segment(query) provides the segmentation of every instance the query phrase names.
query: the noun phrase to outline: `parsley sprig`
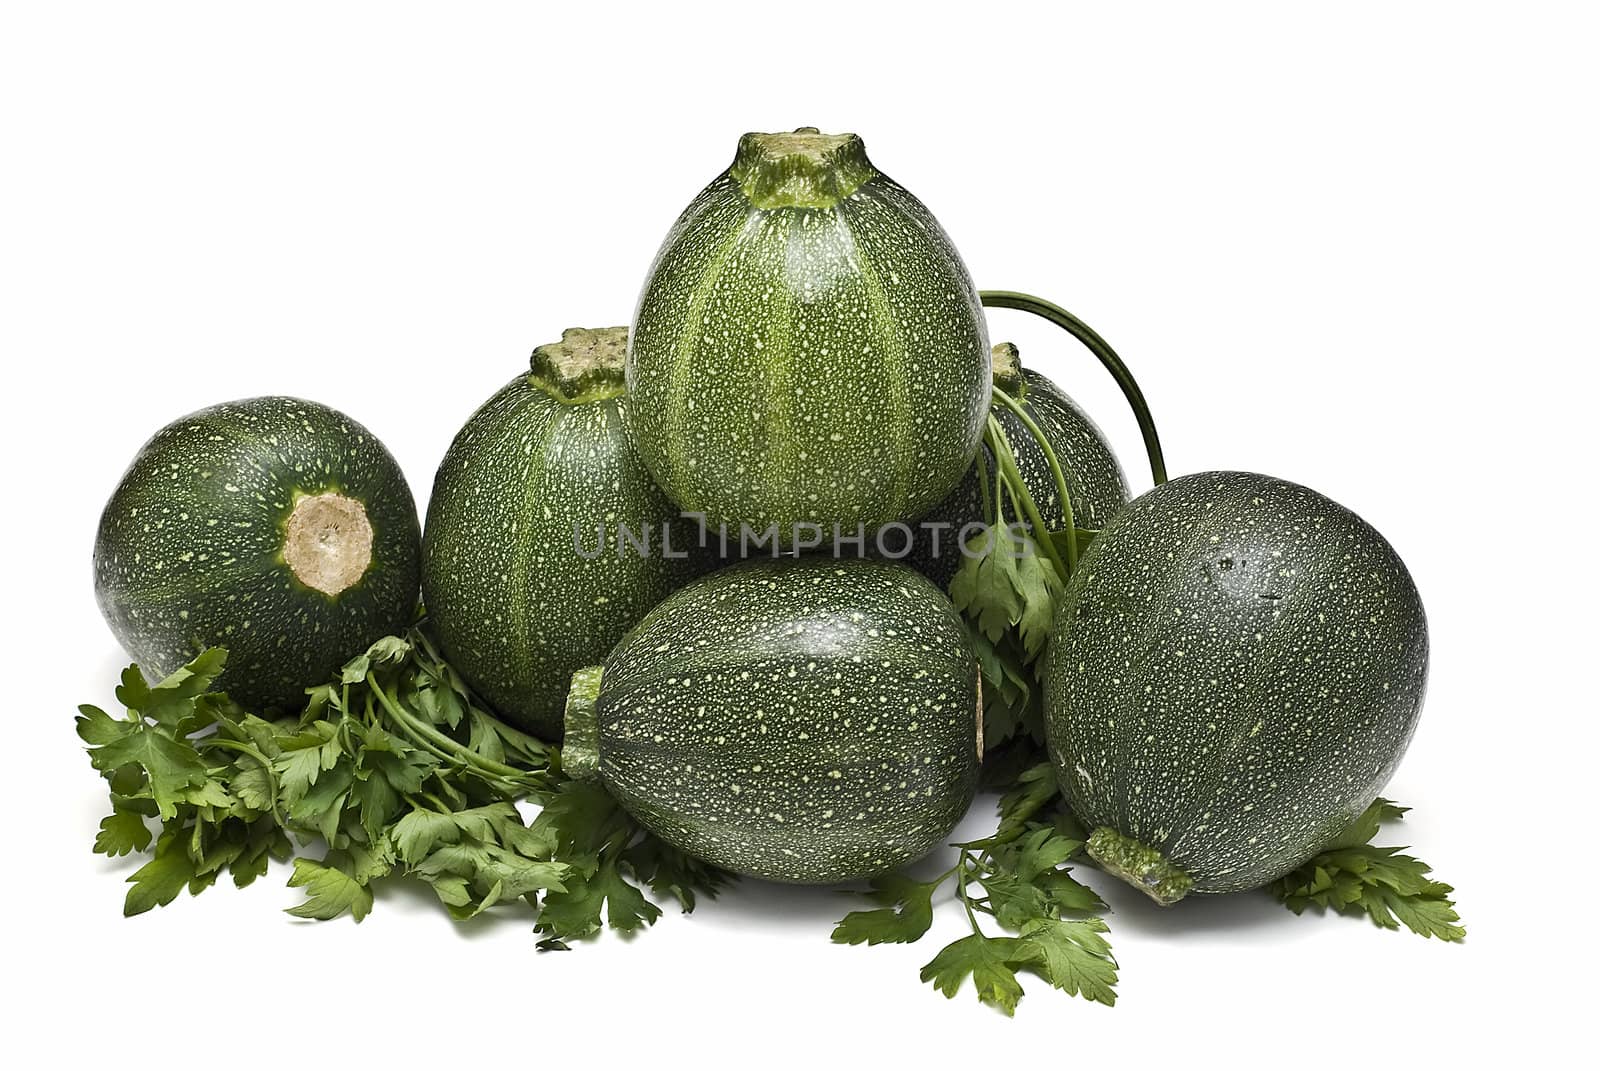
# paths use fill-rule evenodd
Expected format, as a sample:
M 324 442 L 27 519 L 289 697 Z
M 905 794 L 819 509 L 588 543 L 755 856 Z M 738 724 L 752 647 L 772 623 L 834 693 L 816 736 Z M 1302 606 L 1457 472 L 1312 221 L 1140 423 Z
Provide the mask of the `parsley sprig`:
M 1017 974 L 1031 974 L 1068 993 L 1108 1005 L 1114 1004 L 1117 964 L 1110 951 L 1100 897 L 1071 876 L 1069 864 L 1081 856 L 1087 835 L 1064 806 L 1048 762 L 1028 769 L 1000 802 L 1000 820 L 993 836 L 957 844 L 957 860 L 949 870 L 926 882 L 898 873 L 873 879 L 865 895 L 881 907 L 848 913 L 833 931 L 833 941 L 849 944 L 908 943 L 920 939 L 932 927 L 934 893 L 950 881 L 971 933 L 950 943 L 922 968 L 921 978 L 951 998 L 970 977 L 979 999 L 1011 1016 L 1024 992 Z M 1002 932 L 993 935 L 979 917 L 987 915 Z
M 851 944 L 917 941 L 932 927 L 934 893 L 950 881 L 971 933 L 945 946 L 922 970 L 921 978 L 951 998 L 969 977 L 980 1000 L 1011 1015 L 1024 992 L 1018 974 L 1032 974 L 1065 991 L 1107 1005 L 1114 1003 L 1117 966 L 1108 944 L 1100 897 L 1071 876 L 1069 863 L 1082 858 L 1087 836 L 1065 805 L 1044 752 L 1043 691 L 1044 661 L 1056 608 L 1082 551 L 1095 534 L 1075 528 L 1067 478 L 1048 440 L 1020 402 L 998 388 L 977 462 L 986 529 L 969 544 L 948 591 L 966 623 L 978 658 L 984 698 L 985 786 L 1002 789 L 999 824 L 993 836 L 957 844 L 955 865 L 930 881 L 918 881 L 901 872 L 872 880 L 866 895 L 880 907 L 848 914 L 834 930 L 833 941 Z M 1045 459 L 1066 521 L 1061 531 L 1049 530 L 1017 463 L 1011 433 L 1030 435 Z M 992 934 L 979 918 L 985 914 L 1002 933 Z
M 1395 930 L 1402 924 L 1414 933 L 1451 942 L 1462 942 L 1466 934 L 1451 898 L 1453 887 L 1429 878 L 1430 866 L 1406 854 L 1403 847 L 1381 847 L 1371 844 L 1383 823 L 1398 820 L 1410 809 L 1381 798 L 1375 801 L 1343 834 L 1312 859 L 1267 887 L 1269 893 L 1298 915 L 1310 907 L 1356 916 L 1365 915 L 1380 928 Z
M 952 900 L 960 904 L 972 932 L 948 944 L 922 968 L 921 979 L 952 998 L 970 977 L 979 1000 L 1011 1016 L 1024 993 L 1018 974 L 1031 974 L 1068 993 L 1108 1005 L 1114 1004 L 1118 968 L 1106 937 L 1105 904 L 1092 889 L 1073 878 L 1068 864 L 1095 864 L 1082 852 L 1088 835 L 1069 810 L 1048 761 L 1026 769 L 1000 798 L 997 831 L 988 838 L 956 844 L 957 861 L 949 870 L 925 882 L 899 872 L 872 880 L 864 895 L 880 907 L 848 913 L 833 931 L 833 941 L 848 944 L 910 943 L 921 939 L 933 925 L 935 893 L 949 881 L 954 884 Z M 1401 923 L 1419 935 L 1460 942 L 1466 935 L 1449 897 L 1451 886 L 1428 879 L 1429 867 L 1397 848 L 1372 846 L 1381 824 L 1399 818 L 1407 809 L 1380 798 L 1320 854 L 1265 890 L 1299 915 L 1309 906 L 1367 917 L 1382 928 L 1397 929 Z M 997 936 L 985 930 L 979 915 L 988 915 L 1003 932 Z
M 1052 448 L 1021 405 L 997 389 L 997 411 L 989 416 L 978 462 L 986 529 L 973 537 L 948 588 L 951 599 L 962 614 L 978 656 L 984 689 L 985 781 L 989 787 L 1002 786 L 1045 757 L 1042 700 L 1045 655 L 1058 602 L 1080 554 L 1096 533 L 1073 528 L 1067 482 Z M 1060 530 L 1047 530 L 1038 507 L 1019 470 L 1011 440 L 997 413 L 1009 413 L 1042 450 L 1055 480 L 1055 492 L 1067 513 L 1067 526 Z M 995 459 L 992 474 L 987 458 Z
M 152 857 L 131 876 L 124 909 L 129 916 L 171 903 L 185 888 L 196 895 L 227 874 L 241 888 L 265 873 L 272 859 L 287 860 L 300 848 L 322 844 L 322 857 L 295 856 L 289 884 L 306 892 L 290 913 L 308 919 L 363 918 L 373 907 L 373 882 L 393 874 L 424 881 L 457 920 L 518 900 L 535 912 L 543 948 L 560 948 L 609 926 L 630 933 L 660 917 L 642 889 L 692 910 L 696 893 L 714 895 L 726 877 L 647 836 L 603 793 L 562 777 L 558 751 L 502 722 L 481 706 L 420 625 L 403 637 L 386 637 L 346 665 L 334 682 L 310 690 L 301 716 L 269 720 L 247 711 L 210 688 L 226 662 L 226 650 L 213 647 L 164 680 L 151 685 L 136 665 L 125 670 L 116 696 L 127 712 L 120 720 L 93 706 L 81 706 L 77 729 L 110 790 L 112 813 L 102 821 L 94 850 L 113 857 L 149 851 Z M 545 807 L 529 825 L 515 803 L 524 799 Z

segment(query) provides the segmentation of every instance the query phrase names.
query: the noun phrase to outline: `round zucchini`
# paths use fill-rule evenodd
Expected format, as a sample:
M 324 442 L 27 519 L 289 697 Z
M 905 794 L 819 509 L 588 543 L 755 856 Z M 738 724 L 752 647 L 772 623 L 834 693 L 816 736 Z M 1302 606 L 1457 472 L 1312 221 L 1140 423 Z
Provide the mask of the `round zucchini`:
M 882 562 L 804 557 L 751 562 L 713 573 L 671 595 L 643 619 L 600 666 L 575 674 L 568 706 L 564 767 L 575 776 L 597 776 L 640 823 L 673 845 L 725 869 L 774 881 L 831 884 L 892 870 L 937 847 L 966 811 L 976 791 L 982 737 L 977 661 L 955 609 L 926 579 L 904 566 Z
M 1382 536 L 1353 512 L 1302 486 L 1252 473 L 1211 472 L 1174 480 L 1134 500 L 1092 543 L 1067 587 L 1050 646 L 1045 701 L 1049 748 L 1061 784 L 1079 818 L 1093 831 L 1088 850 L 1100 864 L 1165 905 L 1191 892 L 1223 893 L 1263 886 L 1308 859 L 1366 808 L 1385 784 L 1408 745 L 1423 702 L 1428 655 L 1427 627 L 1421 601 L 1406 567 Z
M 1047 377 L 1021 366 L 1017 348 L 1008 342 L 993 346 L 994 388 L 1017 400 L 1038 426 L 1066 477 L 1075 528 L 1099 531 L 1129 499 L 1126 477 L 1103 433 L 1079 405 Z M 994 473 L 994 462 L 985 447 L 984 465 L 975 464 L 954 491 L 913 527 L 916 540 L 905 562 L 945 588 L 961 562 L 960 534 L 967 525 L 984 523 L 982 471 Z M 1011 409 L 996 404 L 994 413 L 1011 444 L 1022 479 L 1050 530 L 1063 529 L 1066 520 L 1056 482 L 1043 449 Z
M 627 368 L 633 436 L 648 467 L 673 500 L 721 525 L 775 531 L 785 544 L 805 537 L 797 527 L 815 525 L 829 537 L 921 515 L 947 495 L 971 465 L 987 413 L 990 385 L 989 348 L 979 299 L 957 252 L 933 216 L 916 198 L 874 168 L 856 135 L 823 135 L 810 128 L 786 134 L 746 134 L 731 167 L 703 190 L 673 225 L 650 271 L 636 312 Z
M 534 350 L 530 372 L 516 377 L 482 406 L 459 432 L 437 472 L 425 530 L 423 590 L 431 624 L 451 664 L 500 715 L 545 739 L 559 740 L 567 683 L 575 670 L 601 659 L 650 606 L 710 566 L 696 524 L 682 518 L 639 463 L 624 433 L 625 392 L 622 371 L 627 329 L 566 330 L 561 341 Z
M 102 512 L 94 550 L 95 587 L 100 608 L 115 635 L 147 672 L 168 675 L 209 646 L 225 646 L 230 658 L 217 685 L 246 707 L 293 712 L 303 706 L 306 688 L 325 682 L 338 667 L 384 636 L 405 631 L 415 616 L 419 578 L 419 533 L 414 500 L 396 461 L 366 428 L 329 407 L 289 397 L 267 396 L 217 405 L 186 416 L 159 431 L 136 456 Z

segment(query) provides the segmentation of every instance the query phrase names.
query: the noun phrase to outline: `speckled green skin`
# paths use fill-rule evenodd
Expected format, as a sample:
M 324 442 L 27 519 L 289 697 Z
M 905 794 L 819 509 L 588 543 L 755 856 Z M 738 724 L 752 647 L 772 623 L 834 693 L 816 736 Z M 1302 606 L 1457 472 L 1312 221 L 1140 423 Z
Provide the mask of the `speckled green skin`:
M 978 779 L 978 667 L 955 608 L 923 577 L 898 564 L 815 557 L 752 562 L 713 573 L 667 598 L 630 633 L 605 662 L 598 705 L 599 775 L 622 805 L 652 832 L 691 854 L 738 873 L 784 882 L 833 884 L 891 870 L 922 856 L 941 843 L 972 802 Z
M 405 631 L 415 613 L 419 570 L 419 534 L 414 501 L 396 461 L 367 429 L 334 409 L 287 397 L 262 397 L 217 405 L 186 416 L 159 431 L 138 453 L 102 513 L 94 550 L 95 587 L 100 607 L 116 637 L 152 678 L 173 672 L 209 645 L 227 646 L 230 658 L 218 685 L 247 707 L 292 712 L 304 706 L 306 688 L 326 681 L 338 667 L 384 635 Z M 374 534 L 373 561 L 356 585 L 330 597 L 299 582 L 282 559 L 285 524 L 299 497 L 335 491 L 363 503 Z
M 1046 376 L 1024 369 L 1020 400 L 1053 449 L 1066 477 L 1076 528 L 1094 531 L 1102 529 L 1129 500 L 1126 478 L 1104 435 L 1082 408 Z M 913 552 L 902 560 L 946 588 L 962 561 L 956 540 L 964 525 L 984 520 L 978 464 L 974 464 L 956 490 L 912 527 L 918 538 Z M 997 404 L 994 411 L 1010 442 L 1024 482 L 1048 527 L 1059 530 L 1066 523 L 1058 488 L 1044 453 L 1019 417 Z M 942 522 L 950 526 L 939 530 L 937 547 L 932 532 L 918 526 Z M 992 482 L 995 465 L 985 446 L 985 459 Z M 888 549 L 898 553 L 900 542 L 891 540 Z
M 1213 472 L 1176 479 L 1136 499 L 1095 539 L 1068 585 L 1049 652 L 1045 701 L 1049 748 L 1060 780 L 1079 818 L 1090 828 L 1106 827 L 1150 847 L 1191 877 L 1196 892 L 1223 893 L 1261 886 L 1301 864 L 1370 804 L 1396 767 L 1412 735 L 1425 690 L 1428 644 L 1424 609 L 1405 566 L 1382 536 L 1355 514 L 1305 487 L 1253 473 Z
M 920 202 L 886 176 L 873 175 L 831 208 L 785 206 L 757 209 L 730 172 L 714 180 L 687 208 L 670 231 L 650 271 L 634 318 L 627 368 L 634 442 L 660 485 L 686 509 L 705 512 L 713 522 L 764 530 L 774 523 L 787 543 L 797 523 L 819 524 L 826 533 L 920 516 L 949 493 L 973 461 L 989 402 L 990 356 L 981 306 L 965 267 L 939 224 Z
M 559 740 L 568 681 L 574 670 L 601 661 L 630 626 L 663 597 L 710 566 L 709 556 L 699 548 L 699 530 L 657 489 L 629 446 L 622 424 L 626 396 L 571 403 L 560 400 L 525 374 L 512 380 L 477 411 L 458 434 L 437 473 L 427 515 L 423 578 L 424 602 L 441 645 L 453 666 L 503 717 L 548 740 Z M 648 522 L 652 535 L 649 556 L 616 547 L 619 523 L 640 534 Z M 665 522 L 672 522 L 672 549 L 690 557 L 670 560 L 660 553 L 659 534 Z M 573 531 L 582 532 L 584 549 L 598 547 L 597 525 L 605 532 L 605 552 L 590 559 L 578 553 Z

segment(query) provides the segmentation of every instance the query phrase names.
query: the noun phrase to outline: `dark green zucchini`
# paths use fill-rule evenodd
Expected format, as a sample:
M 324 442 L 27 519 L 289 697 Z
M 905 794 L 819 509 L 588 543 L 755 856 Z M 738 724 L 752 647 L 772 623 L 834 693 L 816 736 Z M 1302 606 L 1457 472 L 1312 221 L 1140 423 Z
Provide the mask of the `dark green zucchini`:
M 1310 858 L 1372 802 L 1402 757 L 1421 711 L 1429 643 L 1423 607 L 1406 567 L 1383 537 L 1353 512 L 1302 486 L 1250 473 L 1212 472 L 1176 479 L 1134 500 L 1092 543 L 1066 588 L 1049 653 L 1046 710 L 1049 749 L 1062 786 L 1079 818 L 1093 831 L 1088 851 L 1101 865 L 1166 904 L 1190 892 L 1224 893 L 1262 886 Z
M 230 659 L 217 685 L 247 707 L 295 711 L 304 704 L 306 687 L 324 683 L 337 668 L 383 636 L 405 631 L 415 615 L 419 577 L 419 533 L 413 497 L 393 457 L 365 427 L 324 405 L 287 397 L 261 397 L 217 405 L 182 418 L 159 431 L 138 453 L 102 512 L 94 552 L 95 591 L 103 614 L 121 643 L 152 677 L 170 674 L 209 646 L 226 646 Z
M 937 847 L 965 812 L 975 793 L 981 745 L 977 665 L 965 631 L 950 602 L 915 571 L 893 563 L 804 557 L 751 562 L 710 574 L 667 598 L 624 638 L 603 665 L 575 675 L 568 707 L 564 767 L 575 776 L 599 776 L 620 803 L 648 829 L 680 849 L 731 871 L 784 882 L 832 883 L 893 870 Z
M 994 388 L 1017 400 L 1043 433 L 1066 478 L 1076 528 L 1099 531 L 1129 499 L 1126 478 L 1105 437 L 1084 410 L 1047 377 L 1021 366 L 1017 348 L 1008 342 L 993 346 Z M 976 462 L 954 492 L 919 521 L 910 525 L 916 537 L 911 554 L 902 559 L 942 587 L 947 587 L 961 561 L 959 535 L 966 526 L 984 522 L 982 472 L 994 473 L 994 463 L 986 448 L 982 465 Z M 996 404 L 993 409 L 1012 447 L 1023 481 L 1038 507 L 1048 530 L 1060 530 L 1067 524 L 1058 487 L 1044 452 L 1019 418 L 1006 407 Z M 903 544 L 894 543 L 887 551 L 896 554 Z
M 786 134 L 746 134 L 731 167 L 701 192 L 672 227 L 651 269 L 636 312 L 628 362 L 632 431 L 642 457 L 666 492 L 685 509 L 705 512 L 713 524 L 775 531 L 787 544 L 802 524 L 851 532 L 919 516 L 946 496 L 971 465 L 983 427 L 990 391 L 989 345 L 978 297 L 954 247 L 926 207 L 872 165 L 856 135 L 824 135 L 808 129 Z
M 665 595 L 710 566 L 697 525 L 682 518 L 639 463 L 623 431 L 627 399 L 622 376 L 626 328 L 567 330 L 561 342 L 537 348 L 529 372 L 515 378 L 480 408 L 459 432 L 437 472 L 427 517 L 423 576 L 424 598 L 435 634 L 455 668 L 502 716 L 547 739 L 559 739 L 566 686 L 574 670 L 603 658 L 632 624 Z

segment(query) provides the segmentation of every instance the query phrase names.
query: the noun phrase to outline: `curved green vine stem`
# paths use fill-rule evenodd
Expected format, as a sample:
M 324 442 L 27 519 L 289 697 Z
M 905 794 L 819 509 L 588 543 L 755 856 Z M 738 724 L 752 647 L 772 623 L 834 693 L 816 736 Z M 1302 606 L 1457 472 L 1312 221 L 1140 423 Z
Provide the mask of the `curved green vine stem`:
M 1167 481 L 1165 463 L 1156 427 L 1142 392 L 1124 362 L 1101 336 L 1076 316 L 1052 302 L 1020 292 L 988 290 L 979 293 L 982 306 L 1009 309 L 1027 312 L 1047 320 L 1067 331 L 1095 355 L 1119 385 L 1139 425 L 1147 452 L 1154 484 L 1159 485 Z
M 1053 476 L 1061 499 L 1065 528 L 1068 534 L 1066 557 L 1067 572 L 1063 578 L 1076 570 L 1078 555 L 1074 513 L 1067 481 L 1054 451 L 1050 446 L 1042 430 L 1022 405 L 1003 391 L 996 391 L 993 397 L 1001 402 L 1022 422 L 1042 452 Z M 1049 533 L 1042 531 L 1037 534 L 1042 540 L 1049 541 Z

